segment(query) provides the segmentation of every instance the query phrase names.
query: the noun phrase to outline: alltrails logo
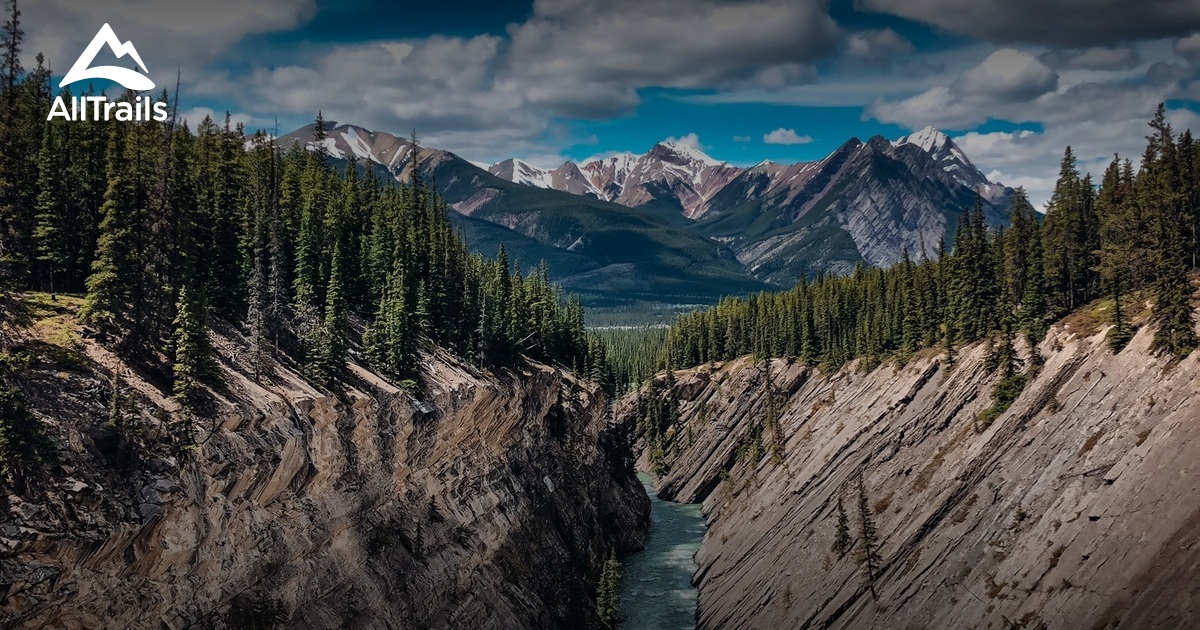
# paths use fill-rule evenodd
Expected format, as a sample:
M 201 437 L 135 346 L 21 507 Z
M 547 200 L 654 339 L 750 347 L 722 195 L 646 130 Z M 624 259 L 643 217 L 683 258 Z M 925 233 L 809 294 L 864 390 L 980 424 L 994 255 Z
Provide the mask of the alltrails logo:
M 118 59 L 127 55 L 133 59 L 145 74 L 149 72 L 131 41 L 121 43 L 110 25 L 105 23 L 60 83 L 60 87 L 90 79 L 106 79 L 117 83 L 130 90 L 141 91 L 154 89 L 154 83 L 145 75 L 128 68 L 113 66 L 90 67 L 96 56 L 106 44 Z M 73 121 L 99 120 L 138 121 L 152 120 L 162 122 L 168 118 L 168 104 L 164 102 L 152 102 L 150 97 L 138 96 L 131 102 L 109 102 L 106 96 L 83 96 L 70 98 L 70 107 L 62 96 L 57 96 L 48 116 L 48 121 L 58 117 Z

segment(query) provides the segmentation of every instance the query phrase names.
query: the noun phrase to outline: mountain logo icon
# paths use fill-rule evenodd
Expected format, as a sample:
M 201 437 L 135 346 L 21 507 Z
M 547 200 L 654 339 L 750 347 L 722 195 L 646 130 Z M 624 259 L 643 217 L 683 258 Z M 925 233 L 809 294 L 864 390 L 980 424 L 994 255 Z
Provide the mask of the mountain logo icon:
M 140 91 L 151 90 L 156 86 L 148 77 L 131 69 L 114 66 L 105 66 L 89 67 L 103 46 L 107 45 L 119 59 L 129 54 L 145 74 L 149 72 L 131 41 L 121 43 L 110 25 L 105 23 L 60 83 L 60 88 L 86 79 L 107 79 L 120 84 L 129 90 Z

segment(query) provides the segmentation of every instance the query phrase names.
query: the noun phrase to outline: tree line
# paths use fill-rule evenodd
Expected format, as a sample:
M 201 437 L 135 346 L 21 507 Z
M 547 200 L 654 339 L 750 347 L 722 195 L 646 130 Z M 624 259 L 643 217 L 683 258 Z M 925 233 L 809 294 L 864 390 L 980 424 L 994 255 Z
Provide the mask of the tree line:
M 19 11 L 10 2 L 10 17 L 0 33 L 0 242 L 0 320 L 9 320 L 19 307 L 17 295 L 24 290 L 86 294 L 80 318 L 125 360 L 167 375 L 188 414 L 195 408 L 202 384 L 220 379 L 208 329 L 219 321 L 231 324 L 247 338 L 254 377 L 264 376 L 278 361 L 294 364 L 314 382 L 336 391 L 348 378 L 347 365 L 352 356 L 409 389 L 418 387 L 420 349 L 440 346 L 484 369 L 504 369 L 529 358 L 562 365 L 604 381 L 609 381 L 604 343 L 585 332 L 582 304 L 550 283 L 545 264 L 526 272 L 501 249 L 493 259 L 472 254 L 431 181 L 424 179 L 416 139 L 409 145 L 410 181 L 401 184 L 350 158 L 344 165 L 328 153 L 325 123 L 319 113 L 309 147 L 281 147 L 263 130 L 248 137 L 242 125 L 207 117 L 193 130 L 177 116 L 177 101 L 167 122 L 47 121 L 51 72 L 39 55 L 37 69 L 27 72 L 20 65 Z M 16 391 L 4 384 L 5 406 L 25 409 Z M 0 442 L 21 432 L 0 425 Z M 3 450 L 21 451 L 15 441 Z
M 1097 185 L 1090 175 L 1081 175 L 1073 152 L 1068 146 L 1061 161 L 1059 176 L 1044 217 L 1034 210 L 1023 189 L 1012 194 L 1008 228 L 991 228 L 985 223 L 981 201 L 958 217 L 951 250 L 914 260 L 907 251 L 902 262 L 887 269 L 860 265 L 846 277 L 818 274 L 814 280 L 803 279 L 791 290 L 723 300 L 711 309 L 681 316 L 669 331 L 660 367 L 682 368 L 754 353 L 758 357 L 791 357 L 832 370 L 859 356 L 875 361 L 893 357 L 904 359 L 921 348 L 944 346 L 952 353 L 955 346 L 992 337 L 997 343 L 998 361 L 1011 373 L 1015 357 L 1010 344 L 1017 333 L 1039 342 L 1052 322 L 1095 299 L 1112 300 L 1110 344 L 1118 352 L 1132 336 L 1129 318 L 1131 292 L 1138 291 L 1150 298 L 1155 349 L 1181 358 L 1197 348 L 1189 274 L 1200 261 L 1200 147 L 1189 130 L 1177 135 L 1166 120 L 1161 104 L 1152 121 L 1140 168 L 1116 155 Z
M 112 337 L 117 347 L 133 358 L 173 357 L 179 373 L 203 375 L 208 321 L 215 317 L 241 327 L 251 341 L 253 365 L 264 369 L 282 355 L 294 356 L 315 381 L 332 386 L 343 376 L 355 322 L 364 322 L 362 358 L 397 379 L 417 378 L 417 351 L 426 343 L 437 344 L 485 368 L 513 366 L 523 355 L 591 373 L 591 362 L 604 363 L 602 347 L 585 334 L 582 305 L 550 283 L 545 265 L 524 274 L 502 248 L 494 259 L 471 254 L 431 182 L 423 179 L 417 144 L 410 144 L 411 182 L 381 181 L 373 167 L 361 168 L 352 157 L 340 169 L 326 149 L 324 121 L 317 119 L 311 151 L 297 144 L 284 151 L 262 130 L 250 137 L 226 116 L 222 125 L 206 117 L 194 132 L 183 122 L 116 123 L 51 121 L 43 124 L 32 194 L 35 212 L 17 247 L 8 268 L 12 283 L 37 290 L 87 293 L 82 319 Z

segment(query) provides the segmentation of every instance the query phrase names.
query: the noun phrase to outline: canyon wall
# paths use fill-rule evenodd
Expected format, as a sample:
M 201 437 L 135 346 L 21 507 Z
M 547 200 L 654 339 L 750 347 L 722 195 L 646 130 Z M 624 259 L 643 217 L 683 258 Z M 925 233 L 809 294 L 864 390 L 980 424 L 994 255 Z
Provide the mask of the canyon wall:
M 1037 348 L 1044 361 L 1011 407 L 988 424 L 985 416 L 999 375 L 989 368 L 990 347 L 982 343 L 961 349 L 952 365 L 934 351 L 870 369 L 858 362 L 830 375 L 782 359 L 756 364 L 749 358 L 676 373 L 672 396 L 680 402 L 680 419 L 665 433 L 664 475 L 657 486 L 662 498 L 688 502 L 703 501 L 709 528 L 698 556 L 699 628 L 1175 628 L 1192 626 L 1200 616 L 1200 351 L 1176 363 L 1151 353 L 1152 331 L 1143 329 L 1119 355 L 1108 350 L 1103 329 L 1077 322 L 1057 326 Z M 880 543 L 878 572 L 870 580 L 851 552 L 841 556 L 833 552 L 839 496 L 847 511 L 851 538 L 860 539 L 859 478 Z M 633 396 L 620 405 L 618 415 L 632 422 L 638 411 Z M 779 410 L 776 438 L 769 403 Z
M 38 358 L 21 388 L 61 445 L 61 460 L 48 477 L 0 493 L 0 626 L 74 628 L 290 627 L 295 628 L 544 628 L 580 625 L 591 612 L 601 564 L 612 550 L 639 549 L 648 523 L 649 502 L 617 444 L 603 393 L 556 369 L 537 364 L 502 376 L 482 373 L 442 353 L 423 357 L 424 391 L 415 397 L 354 364 L 348 388 L 338 396 L 314 388 L 284 365 L 262 379 L 251 378 L 237 334 L 216 335 L 225 386 L 211 393 L 210 410 L 197 420 L 197 447 L 181 452 L 130 447 L 178 429 L 179 409 L 162 384 L 147 380 L 90 340 L 74 344 L 79 363 L 70 369 Z M 120 431 L 108 422 L 114 369 L 133 410 Z M 38 357 L 44 343 L 32 335 L 25 343 Z

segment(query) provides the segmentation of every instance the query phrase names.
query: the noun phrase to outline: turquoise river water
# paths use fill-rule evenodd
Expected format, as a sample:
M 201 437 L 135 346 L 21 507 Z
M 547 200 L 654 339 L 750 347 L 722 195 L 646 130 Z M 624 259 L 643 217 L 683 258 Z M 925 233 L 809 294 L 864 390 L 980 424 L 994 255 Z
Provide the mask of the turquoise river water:
M 644 550 L 624 557 L 621 590 L 621 602 L 624 619 L 622 630 L 678 630 L 694 628 L 698 591 L 692 587 L 691 581 L 697 567 L 693 557 L 700 547 L 706 528 L 700 504 L 680 504 L 663 501 L 655 496 L 650 476 L 640 472 L 639 478 L 645 487 L 652 503 L 651 524 Z

